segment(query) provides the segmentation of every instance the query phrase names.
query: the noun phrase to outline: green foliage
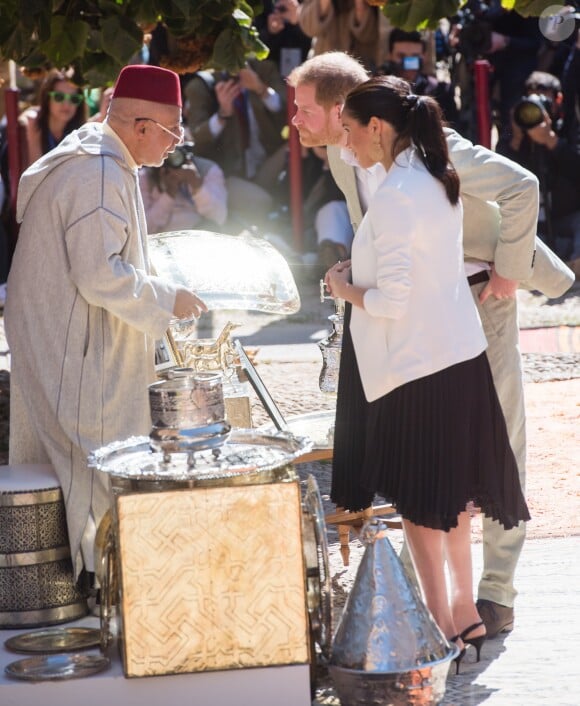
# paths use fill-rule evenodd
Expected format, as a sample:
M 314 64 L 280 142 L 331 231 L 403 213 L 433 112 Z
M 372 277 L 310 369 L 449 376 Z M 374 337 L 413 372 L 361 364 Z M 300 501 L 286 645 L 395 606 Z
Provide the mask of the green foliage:
M 261 9 L 261 0 L 0 0 L 0 59 L 11 59 L 30 71 L 51 67 L 74 68 L 76 80 L 90 86 L 100 86 L 113 82 L 122 67 L 131 61 L 143 44 L 143 31 L 163 21 L 173 38 L 185 40 L 191 48 L 198 41 L 204 48 L 199 54 L 203 65 L 214 66 L 234 71 L 242 66 L 249 55 L 263 57 L 268 54 L 251 25 L 254 14 Z
M 418 29 L 435 28 L 442 17 L 451 16 L 457 12 L 461 3 L 457 0 L 394 0 L 385 4 L 383 10 L 384 14 L 389 18 L 393 25 L 408 31 Z
M 254 15 L 262 10 L 262 0 L 0 0 L 0 58 L 14 60 L 20 65 L 31 70 L 53 66 L 60 68 L 74 67 L 77 81 L 94 87 L 113 82 L 121 67 L 130 62 L 141 47 L 144 30 L 160 21 L 165 24 L 173 38 L 187 45 L 183 61 L 176 60 L 176 70 L 188 70 L 187 62 L 197 58 L 199 65 L 237 71 L 251 54 L 264 59 L 268 51 L 251 25 Z M 382 10 L 394 25 L 408 30 L 434 28 L 440 18 L 454 15 L 462 4 L 462 0 L 388 0 Z M 554 4 L 553 0 L 503 0 L 502 5 L 507 9 L 513 9 L 525 16 L 539 15 L 547 7 Z M 196 42 L 201 48 L 196 52 Z
M 465 0 L 387 0 L 382 12 L 389 18 L 393 25 L 409 31 L 417 29 L 436 28 L 440 18 L 452 16 L 465 4 Z M 548 7 L 557 4 L 554 0 L 502 0 L 502 6 L 508 10 L 514 10 L 523 16 L 538 16 Z

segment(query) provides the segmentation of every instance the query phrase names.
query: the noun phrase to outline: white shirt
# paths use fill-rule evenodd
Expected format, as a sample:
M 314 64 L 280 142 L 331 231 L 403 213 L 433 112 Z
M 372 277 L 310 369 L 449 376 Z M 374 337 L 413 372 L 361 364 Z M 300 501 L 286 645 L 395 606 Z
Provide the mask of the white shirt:
M 367 169 L 361 167 L 350 149 L 346 148 L 341 148 L 340 156 L 345 163 L 354 168 L 356 178 L 358 194 L 362 212 L 366 213 L 371 198 L 384 180 L 386 176 L 386 170 L 382 164 L 378 163 Z M 489 263 L 481 261 L 469 261 L 464 263 L 466 278 L 481 271 L 491 269 Z

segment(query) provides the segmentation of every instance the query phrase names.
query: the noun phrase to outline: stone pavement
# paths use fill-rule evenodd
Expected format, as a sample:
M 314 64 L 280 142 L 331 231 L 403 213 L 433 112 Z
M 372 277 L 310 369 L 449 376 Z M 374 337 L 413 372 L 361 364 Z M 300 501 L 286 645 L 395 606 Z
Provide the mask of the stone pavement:
M 460 674 L 455 677 L 453 667 L 449 673 L 443 706 L 547 706 L 577 706 L 579 699 L 580 664 L 574 647 L 580 627 L 580 538 L 576 536 L 558 539 L 532 540 L 526 543 L 518 566 L 517 583 L 519 593 L 516 604 L 515 630 L 484 643 L 479 664 L 475 662 L 475 651 L 471 646 L 461 664 Z M 336 589 L 347 580 L 346 574 L 353 578 L 363 551 L 356 540 L 351 542 L 351 566 L 347 569 L 332 564 L 336 620 L 340 617 L 341 608 L 336 609 Z M 323 673 L 312 706 L 336 706 L 340 704 L 329 680 Z M 474 570 L 476 577 L 481 573 L 481 545 L 475 545 L 473 550 Z M 391 530 L 391 542 L 397 549 L 401 542 L 401 531 Z

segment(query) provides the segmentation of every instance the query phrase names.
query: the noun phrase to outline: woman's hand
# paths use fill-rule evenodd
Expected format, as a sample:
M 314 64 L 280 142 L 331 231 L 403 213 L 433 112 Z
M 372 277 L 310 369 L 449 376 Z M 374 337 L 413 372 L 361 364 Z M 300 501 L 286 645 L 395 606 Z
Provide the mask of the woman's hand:
M 335 298 L 346 299 L 345 294 L 351 275 L 351 263 L 350 259 L 345 261 L 339 261 L 328 270 L 324 278 L 325 285 L 330 295 Z

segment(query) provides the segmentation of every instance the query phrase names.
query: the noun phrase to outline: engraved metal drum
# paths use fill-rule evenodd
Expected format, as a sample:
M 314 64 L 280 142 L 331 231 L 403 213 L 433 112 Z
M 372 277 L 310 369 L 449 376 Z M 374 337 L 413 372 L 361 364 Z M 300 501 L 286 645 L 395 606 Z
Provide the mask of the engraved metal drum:
M 0 628 L 40 627 L 73 620 L 84 616 L 88 611 L 87 603 L 74 581 L 62 491 L 55 473 L 50 465 L 7 465 L 0 468 Z

